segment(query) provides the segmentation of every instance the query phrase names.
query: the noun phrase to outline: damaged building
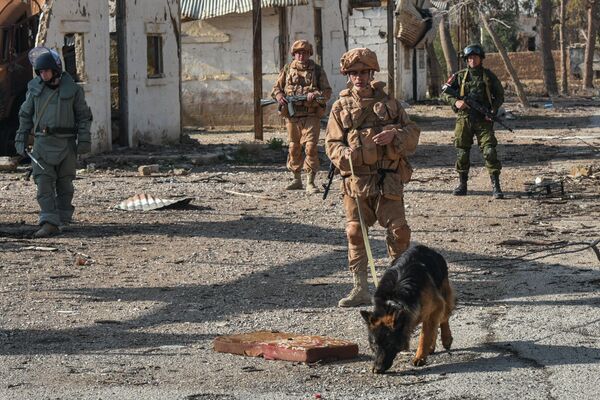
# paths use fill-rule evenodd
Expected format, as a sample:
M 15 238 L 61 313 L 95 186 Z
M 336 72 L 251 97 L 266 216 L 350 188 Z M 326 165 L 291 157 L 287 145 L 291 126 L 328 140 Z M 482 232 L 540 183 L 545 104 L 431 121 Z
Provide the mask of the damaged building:
M 251 124 L 253 119 L 252 38 L 252 0 L 225 1 L 182 0 L 182 103 L 184 124 L 202 126 Z M 381 70 L 375 78 L 384 82 L 388 82 L 387 41 L 387 1 L 357 0 L 326 1 L 322 0 L 262 0 L 262 78 L 263 97 L 267 97 L 281 67 L 291 60 L 289 44 L 298 39 L 307 39 L 315 45 L 315 61 L 323 66 L 335 94 L 346 88 L 347 80 L 339 71 L 339 58 L 348 48 L 369 47 L 377 53 Z M 435 29 L 435 24 L 419 14 L 418 32 L 412 32 L 413 27 L 404 27 L 404 33 L 412 34 L 416 41 L 411 46 L 398 39 L 394 41 L 395 55 L 394 80 L 396 97 L 407 100 L 422 99 L 426 97 L 427 62 L 424 48 L 427 38 L 424 33 Z M 276 116 L 276 107 L 264 108 L 265 123 L 279 124 L 281 120 Z M 414 7 L 436 8 L 427 0 L 412 0 L 398 3 L 398 7 L 408 4 Z M 436 1 L 438 5 L 446 6 L 446 1 Z
M 114 143 L 126 146 L 136 146 L 143 142 L 158 144 L 178 142 L 181 136 L 180 99 L 180 15 L 179 0 L 146 0 L 142 3 L 122 0 L 48 0 L 42 3 L 35 42 L 28 45 L 26 51 L 33 46 L 43 46 L 54 49 L 62 56 L 64 67 L 83 89 L 94 117 L 91 129 L 93 152 L 111 150 Z M 111 57 L 111 31 L 117 51 L 115 57 Z M 20 0 L 7 0 L 3 3 L 24 3 Z

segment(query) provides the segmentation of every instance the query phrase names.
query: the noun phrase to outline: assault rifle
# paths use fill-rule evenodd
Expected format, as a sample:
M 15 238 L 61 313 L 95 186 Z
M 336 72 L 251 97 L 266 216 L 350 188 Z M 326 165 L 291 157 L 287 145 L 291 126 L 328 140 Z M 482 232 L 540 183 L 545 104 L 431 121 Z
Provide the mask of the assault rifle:
M 327 184 L 322 185 L 324 190 L 323 193 L 323 200 L 325 200 L 330 190 L 331 185 L 334 178 L 336 168 L 332 161 L 331 163 L 330 161 L 330 165 L 327 178 L 328 180 Z
M 295 113 L 294 103 L 303 101 L 307 101 L 307 95 L 292 95 L 290 96 L 285 96 L 287 103 L 288 113 L 290 117 L 294 117 Z M 276 99 L 271 98 L 267 99 L 261 99 L 260 102 L 261 106 L 265 106 L 273 104 L 278 103 Z M 317 96 L 313 99 L 319 101 L 323 101 L 326 99 L 322 96 Z
M 475 100 L 469 97 L 469 95 L 465 96 L 461 96 L 458 92 L 447 84 L 442 85 L 442 93 L 447 94 L 465 102 L 470 108 L 476 111 L 492 121 L 497 123 L 511 132 L 513 132 L 513 130 L 505 124 L 502 121 L 498 116 L 494 114 L 484 106 Z

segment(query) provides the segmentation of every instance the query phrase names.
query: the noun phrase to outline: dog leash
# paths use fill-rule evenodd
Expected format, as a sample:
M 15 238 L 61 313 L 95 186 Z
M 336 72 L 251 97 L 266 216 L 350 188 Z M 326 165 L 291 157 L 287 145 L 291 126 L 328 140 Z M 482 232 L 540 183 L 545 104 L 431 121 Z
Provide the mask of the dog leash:
M 368 235 L 367 227 L 364 223 L 360 206 L 358 194 L 355 198 L 359 216 L 359 220 L 361 228 L 363 239 L 367 253 L 368 261 L 372 276 L 375 287 L 378 287 L 378 281 L 373 257 L 369 240 Z M 349 161 L 352 177 L 354 181 L 356 179 L 356 175 L 355 175 L 351 156 L 350 155 Z

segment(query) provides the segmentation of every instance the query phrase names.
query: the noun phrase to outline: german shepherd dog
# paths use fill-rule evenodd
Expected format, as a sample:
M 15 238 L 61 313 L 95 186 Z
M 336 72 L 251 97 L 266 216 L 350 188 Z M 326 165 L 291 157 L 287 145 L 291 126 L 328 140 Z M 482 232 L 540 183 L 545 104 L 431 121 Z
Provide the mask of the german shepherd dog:
M 455 306 L 455 297 L 448 279 L 448 268 L 443 256 L 432 249 L 422 245 L 414 245 L 396 259 L 383 275 L 374 296 L 374 312 L 361 310 L 361 314 L 368 326 L 370 346 L 375 355 L 372 373 L 383 373 L 391 367 L 398 352 L 409 350 L 409 342 L 412 333 L 419 323 L 423 323 L 415 356 L 412 361 L 415 366 L 425 365 L 427 356 L 435 351 L 438 328 L 441 328 L 441 341 L 445 349 L 450 349 L 453 340 L 449 325 L 449 317 Z

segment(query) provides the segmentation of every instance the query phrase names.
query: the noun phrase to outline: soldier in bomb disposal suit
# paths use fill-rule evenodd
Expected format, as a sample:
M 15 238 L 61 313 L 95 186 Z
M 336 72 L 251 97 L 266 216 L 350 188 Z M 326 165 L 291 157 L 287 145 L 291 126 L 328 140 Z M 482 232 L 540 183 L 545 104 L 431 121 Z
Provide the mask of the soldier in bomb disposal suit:
M 341 307 L 350 307 L 370 303 L 368 284 L 368 256 L 361 228 L 358 206 L 367 228 L 377 222 L 386 229 L 386 241 L 389 256 L 394 260 L 409 247 L 411 232 L 405 217 L 403 187 L 410 180 L 412 169 L 407 159 L 416 149 L 421 131 L 410 118 L 397 100 L 383 91 L 385 84 L 374 80 L 374 73 L 380 70 L 376 54 L 368 48 L 359 48 L 348 51 L 341 58 L 340 65 L 341 73 L 348 76 L 352 87 L 342 91 L 338 100 L 333 104 L 326 132 L 326 151 L 333 164 L 339 169 L 342 179 L 343 203 L 346 215 L 346 232 L 348 240 L 348 263 L 354 282 L 352 291 L 337 304 Z
M 287 121 L 289 148 L 287 167 L 293 174 L 293 179 L 286 189 L 291 190 L 302 189 L 301 170 L 304 169 L 307 174 L 306 193 L 316 193 L 320 191 L 315 184 L 315 176 L 319 169 L 319 162 L 317 145 L 320 133 L 320 119 L 325 112 L 326 104 L 332 93 L 324 69 L 309 58 L 313 55 L 313 47 L 307 40 L 297 40 L 292 44 L 291 51 L 294 60 L 282 69 L 274 86 L 271 95 L 279 103 L 281 115 L 285 117 Z M 294 117 L 289 115 L 287 106 L 288 102 L 287 96 L 306 96 L 306 100 L 294 102 L 293 106 L 295 111 Z M 306 155 L 303 157 L 302 146 Z

